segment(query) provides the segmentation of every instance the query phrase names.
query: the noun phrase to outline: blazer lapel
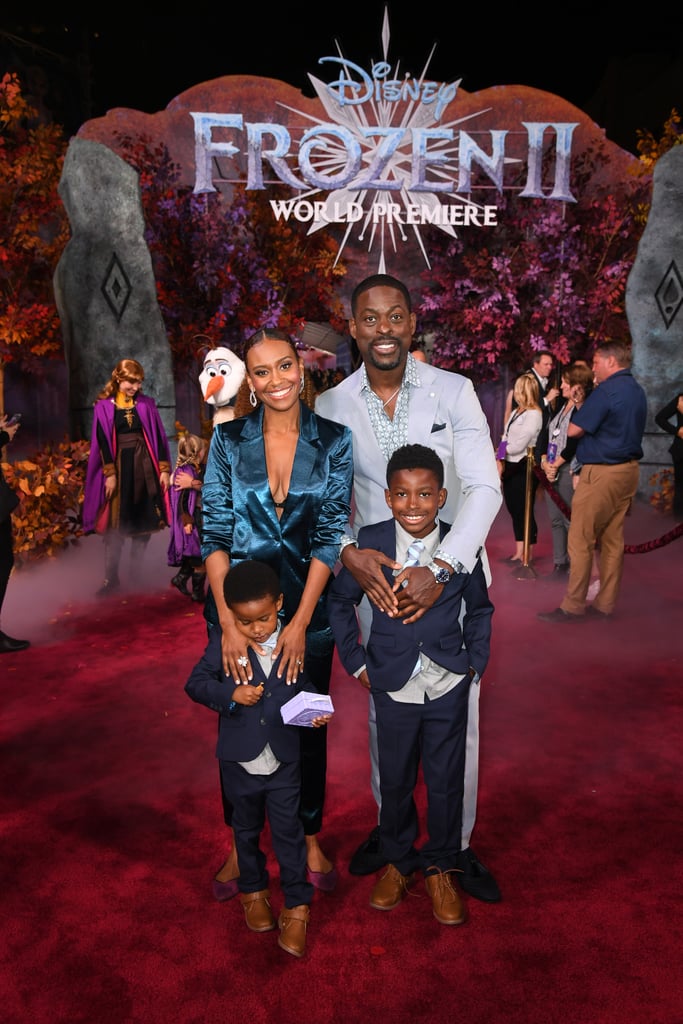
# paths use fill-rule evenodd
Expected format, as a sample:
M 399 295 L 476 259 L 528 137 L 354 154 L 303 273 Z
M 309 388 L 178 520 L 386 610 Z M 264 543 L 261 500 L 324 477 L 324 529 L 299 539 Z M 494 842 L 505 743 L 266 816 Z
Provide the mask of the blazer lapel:
M 300 410 L 300 429 L 290 481 L 290 490 L 300 493 L 307 490 L 318 459 L 319 437 L 316 419 L 308 407 L 301 403 Z
M 395 560 L 396 554 L 396 530 L 395 521 L 393 518 L 383 523 L 381 529 L 381 535 L 380 539 L 381 545 L 381 549 L 385 552 L 387 556 Z
M 268 676 L 264 671 L 261 665 L 259 658 L 254 650 L 249 647 L 248 652 L 253 673 L 253 678 L 256 685 L 266 684 Z
M 412 389 L 410 398 L 409 415 L 411 424 L 421 424 L 426 438 L 431 433 L 444 429 L 446 421 L 440 422 L 438 413 L 441 388 L 436 384 L 432 374 L 428 373 L 429 367 L 420 371 L 421 387 Z
M 377 548 L 391 558 L 396 560 L 396 532 L 395 521 L 393 518 L 378 525 Z M 386 566 L 382 569 L 388 582 L 393 585 L 394 579 L 393 570 Z
M 258 497 L 261 506 L 270 519 L 278 519 L 270 497 L 270 490 L 267 474 L 263 436 L 263 408 L 259 407 L 258 411 L 244 418 L 238 445 L 239 477 L 243 486 Z M 237 497 L 233 492 L 233 501 Z
M 241 477 L 249 481 L 250 487 L 257 495 L 265 513 L 274 524 L 280 524 L 272 499 L 268 480 L 263 437 L 263 407 L 258 412 L 245 418 L 239 441 L 239 460 L 242 467 Z M 306 492 L 310 487 L 310 482 L 313 477 L 318 458 L 319 438 L 316 417 L 302 402 L 300 408 L 300 429 L 290 481 L 290 490 L 299 493 Z

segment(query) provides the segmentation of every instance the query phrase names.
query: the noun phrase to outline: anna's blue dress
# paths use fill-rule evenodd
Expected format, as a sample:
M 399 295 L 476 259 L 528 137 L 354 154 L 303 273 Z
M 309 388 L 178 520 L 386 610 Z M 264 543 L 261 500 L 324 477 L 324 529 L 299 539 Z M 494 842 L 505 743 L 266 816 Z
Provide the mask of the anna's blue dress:
M 287 623 L 297 609 L 305 585 L 311 558 L 315 557 L 330 568 L 329 586 L 338 556 L 341 537 L 348 528 L 353 480 L 352 434 L 349 428 L 320 417 L 300 402 L 300 428 L 288 493 L 279 519 L 268 481 L 263 432 L 263 407 L 259 407 L 253 414 L 216 425 L 212 436 L 202 491 L 203 516 L 202 556 L 205 560 L 213 551 L 224 550 L 229 556 L 231 565 L 249 558 L 269 563 L 278 574 L 284 598 L 282 618 Z M 306 834 L 316 834 L 321 829 L 326 773 L 326 729 L 302 729 L 302 792 L 301 815 Z M 327 586 L 311 619 L 306 638 L 306 667 L 311 683 L 320 694 L 329 692 L 334 642 L 326 611 Z M 209 591 L 204 612 L 209 629 L 218 623 L 214 599 Z

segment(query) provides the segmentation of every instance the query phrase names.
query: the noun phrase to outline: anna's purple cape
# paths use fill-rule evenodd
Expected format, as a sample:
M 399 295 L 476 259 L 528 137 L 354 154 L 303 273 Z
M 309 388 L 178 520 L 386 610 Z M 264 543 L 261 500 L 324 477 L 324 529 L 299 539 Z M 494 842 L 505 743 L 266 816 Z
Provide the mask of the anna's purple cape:
M 199 494 L 194 490 L 183 490 L 170 486 L 170 497 L 171 513 L 170 526 L 171 534 L 169 542 L 167 559 L 169 566 L 179 566 L 184 557 L 194 557 L 201 558 L 201 553 L 199 532 L 196 528 L 189 534 L 184 531 L 182 520 L 183 509 L 182 504 L 182 496 L 187 493 L 187 513 L 194 519 Z M 180 468 L 194 478 L 198 478 L 195 467 L 188 463 Z
M 113 399 L 107 398 L 98 400 L 95 404 L 90 453 L 86 473 L 82 516 L 83 530 L 86 534 L 94 532 L 98 518 L 105 504 L 105 479 L 103 469 L 103 460 L 97 436 L 97 427 L 101 427 L 108 438 L 113 456 L 116 455 L 115 407 Z M 154 400 L 144 395 L 137 395 L 135 407 L 141 422 L 144 440 L 158 475 L 159 472 L 159 453 L 163 455 L 163 460 L 171 464 L 168 443 L 163 424 Z M 171 522 L 171 512 L 168 494 L 164 494 L 166 508 L 167 520 Z

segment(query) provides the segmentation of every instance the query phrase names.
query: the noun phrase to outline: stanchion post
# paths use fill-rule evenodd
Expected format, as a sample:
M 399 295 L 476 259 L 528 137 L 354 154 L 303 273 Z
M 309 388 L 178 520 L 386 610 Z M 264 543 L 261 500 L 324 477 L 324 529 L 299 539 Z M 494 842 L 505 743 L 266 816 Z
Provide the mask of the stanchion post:
M 535 460 L 535 450 L 534 446 L 527 447 L 526 464 L 525 506 L 524 525 L 524 538 L 522 564 L 515 572 L 515 577 L 519 579 L 535 579 L 537 574 L 530 564 L 530 536 L 533 500 L 534 496 L 533 483 Z

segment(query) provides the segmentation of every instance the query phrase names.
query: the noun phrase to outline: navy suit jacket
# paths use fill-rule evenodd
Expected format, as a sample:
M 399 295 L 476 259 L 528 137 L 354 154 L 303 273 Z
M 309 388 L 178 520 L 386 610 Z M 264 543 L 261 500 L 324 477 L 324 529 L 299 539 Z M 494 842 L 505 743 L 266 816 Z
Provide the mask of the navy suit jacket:
M 471 573 L 453 574 L 434 605 L 415 623 L 403 624 L 402 620 L 390 617 L 372 604 L 373 620 L 366 651 L 361 645 L 355 609 L 363 597 L 363 591 L 348 570 L 342 568 L 334 580 L 328 595 L 328 614 L 341 662 L 348 673 L 353 674 L 365 664 L 372 690 L 398 691 L 407 681 L 421 652 L 437 664 L 456 674 L 465 675 L 472 666 L 481 677 L 488 661 L 490 650 L 491 617 L 494 609 L 489 599 L 482 565 L 479 559 Z M 393 519 L 362 528 L 358 535 L 359 547 L 377 549 L 395 560 L 396 544 L 396 525 Z M 441 538 L 451 529 L 447 524 L 440 522 Z M 392 586 L 394 581 L 391 570 L 385 567 L 384 572 Z M 460 615 L 463 600 L 467 608 L 461 628 Z
M 287 763 L 298 761 L 300 757 L 300 726 L 285 725 L 281 716 L 281 706 L 301 690 L 312 689 L 306 685 L 306 674 L 301 672 L 298 682 L 287 686 L 284 675 L 279 680 L 276 672 L 280 659 L 274 662 L 269 677 L 265 674 L 255 653 L 249 648 L 249 653 L 253 674 L 251 685 L 265 684 L 263 694 L 258 703 L 249 707 L 239 704 L 231 711 L 230 706 L 236 685 L 232 676 L 225 674 L 222 667 L 221 630 L 217 627 L 211 630 L 205 653 L 192 671 L 185 686 L 185 691 L 192 700 L 208 707 L 220 715 L 216 755 L 220 760 L 246 762 L 257 757 L 268 743 L 279 762 Z

